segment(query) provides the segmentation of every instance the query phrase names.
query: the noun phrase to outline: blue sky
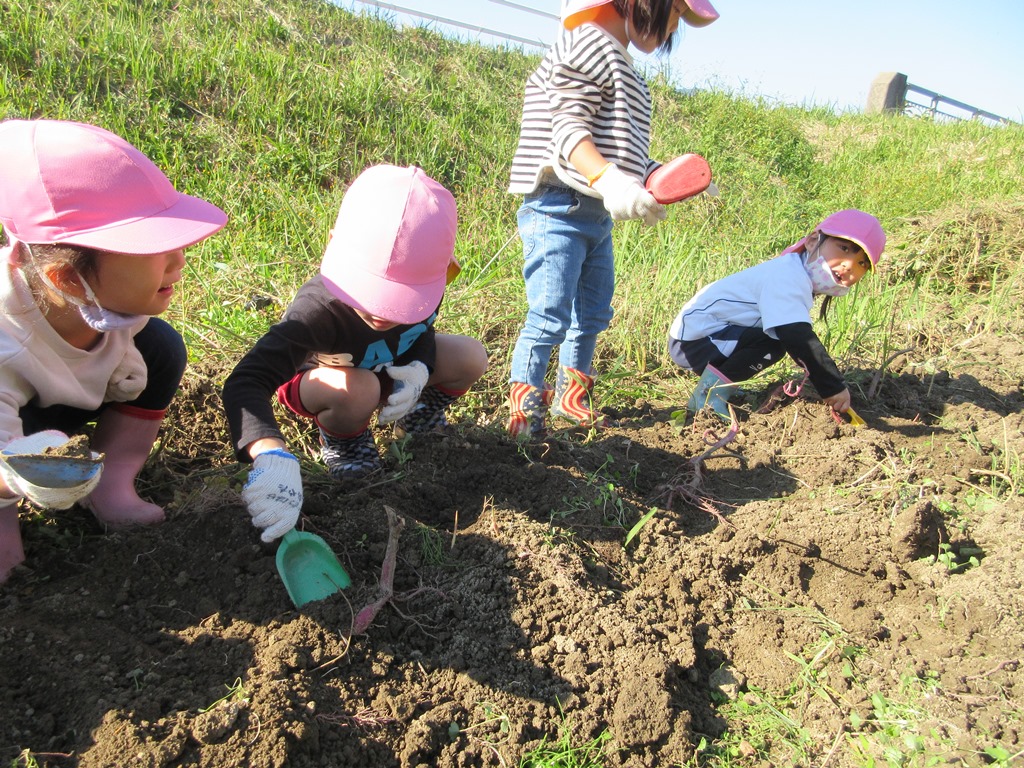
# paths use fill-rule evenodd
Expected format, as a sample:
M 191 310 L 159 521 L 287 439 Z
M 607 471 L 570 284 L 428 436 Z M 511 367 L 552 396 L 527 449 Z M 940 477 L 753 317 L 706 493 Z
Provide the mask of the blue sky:
M 1017 0 L 865 0 L 850 2 L 835 0 L 712 0 L 722 17 L 708 28 L 684 28 L 671 58 L 640 57 L 644 66 L 666 71 L 681 88 L 718 86 L 734 92 L 799 105 L 826 105 L 839 112 L 863 110 L 872 81 L 882 72 L 902 72 L 912 84 L 1013 120 L 1024 123 L 1024 54 L 1019 50 L 1024 37 L 1024 2 Z M 379 5 L 400 7 L 486 29 L 496 30 L 549 45 L 558 31 L 559 0 L 382 0 Z M 420 24 L 489 44 L 501 41 L 487 34 L 465 30 L 357 0 L 333 0 L 337 5 L 358 12 L 379 13 L 399 24 Z M 538 15 L 512 6 L 528 7 L 547 15 Z

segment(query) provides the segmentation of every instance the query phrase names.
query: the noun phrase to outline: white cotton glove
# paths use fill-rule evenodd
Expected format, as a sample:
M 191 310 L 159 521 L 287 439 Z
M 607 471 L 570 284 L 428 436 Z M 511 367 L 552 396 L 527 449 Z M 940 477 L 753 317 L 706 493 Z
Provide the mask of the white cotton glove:
M 3 459 L 4 455 L 27 454 L 41 454 L 48 449 L 58 448 L 69 442 L 69 437 L 62 432 L 55 430 L 45 430 L 31 435 L 15 439 L 8 443 L 0 453 L 0 475 L 10 490 L 26 498 L 41 507 L 51 509 L 68 509 L 91 492 L 99 481 L 102 472 L 98 472 L 86 482 L 71 487 L 49 488 L 33 484 L 22 477 Z
M 385 407 L 380 410 L 377 421 L 382 424 L 388 424 L 398 420 L 409 413 L 417 404 L 429 377 L 429 372 L 426 365 L 420 361 L 414 361 L 406 366 L 386 366 L 385 369 L 394 382 L 394 387 Z
M 263 530 L 261 540 L 268 543 L 282 536 L 296 526 L 303 501 L 303 492 L 299 461 L 295 456 L 283 449 L 277 449 L 257 455 L 241 495 L 253 520 L 253 526 Z
M 610 165 L 591 186 L 601 195 L 605 207 L 615 221 L 642 219 L 647 226 L 653 226 L 667 217 L 667 211 L 664 205 L 660 204 L 638 179 L 625 173 L 615 165 Z

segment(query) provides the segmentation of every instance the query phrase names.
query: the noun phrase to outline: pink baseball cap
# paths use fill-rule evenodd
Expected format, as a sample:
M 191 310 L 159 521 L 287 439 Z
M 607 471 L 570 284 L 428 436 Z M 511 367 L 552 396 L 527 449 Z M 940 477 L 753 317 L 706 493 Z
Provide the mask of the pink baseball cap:
M 882 256 L 886 241 L 886 236 L 880 223 L 876 217 L 857 209 L 845 209 L 836 212 L 825 218 L 815 229 L 823 234 L 841 238 L 854 242 L 863 249 L 870 259 L 872 271 Z M 783 250 L 783 253 L 799 252 L 805 247 L 807 237 Z
M 367 169 L 352 182 L 344 197 L 321 264 L 321 272 L 327 289 L 345 304 L 380 318 L 404 324 L 420 322 L 429 316 L 439 304 L 446 285 L 449 267 L 453 261 L 457 226 L 456 203 L 451 193 L 417 166 L 376 165 Z
M 682 15 L 683 21 L 690 26 L 695 27 L 703 27 L 709 25 L 721 16 L 708 0 L 684 0 L 686 8 Z
M 0 123 L 0 223 L 11 237 L 25 243 L 64 243 L 113 252 L 143 255 L 168 252 L 197 243 L 221 229 L 228 217 L 218 206 L 178 192 L 155 164 L 125 140 L 101 127 L 69 121 L 12 119 Z
M 564 0 L 561 16 L 564 27 L 571 30 L 596 17 L 595 11 L 602 6 L 609 4 L 613 0 Z M 719 14 L 708 0 L 684 0 L 685 9 L 682 15 L 683 22 L 694 27 L 701 27 L 706 26 L 719 18 Z

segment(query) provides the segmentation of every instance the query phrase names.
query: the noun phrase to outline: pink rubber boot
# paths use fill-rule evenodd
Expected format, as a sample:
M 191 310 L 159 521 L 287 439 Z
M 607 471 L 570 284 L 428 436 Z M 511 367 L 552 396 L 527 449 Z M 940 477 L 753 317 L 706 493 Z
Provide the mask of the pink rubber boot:
M 100 414 L 91 444 L 91 450 L 105 453 L 101 478 L 97 486 L 84 502 L 100 522 L 109 527 L 116 528 L 159 523 L 165 519 L 164 510 L 159 506 L 141 499 L 135 490 L 135 480 L 149 456 L 162 423 L 165 411 L 148 410 L 125 405 L 115 405 Z
M 18 502 L 12 499 L 10 504 L 0 508 L 0 584 L 4 583 L 10 576 L 14 568 L 24 562 L 25 558 L 18 518 Z

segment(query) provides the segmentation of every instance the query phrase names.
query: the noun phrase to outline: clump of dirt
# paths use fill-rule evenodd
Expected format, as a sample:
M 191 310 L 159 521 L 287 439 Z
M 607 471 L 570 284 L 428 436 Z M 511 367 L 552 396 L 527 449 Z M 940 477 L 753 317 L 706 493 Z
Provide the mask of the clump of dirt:
M 804 731 L 806 761 L 853 766 L 857 728 L 877 734 L 887 726 L 878 706 L 907 680 L 927 684 L 931 713 L 920 739 L 934 753 L 971 762 L 986 746 L 1019 744 L 1024 573 L 1019 475 L 1024 359 L 1006 338 L 972 334 L 947 370 L 915 369 L 911 354 L 896 363 L 872 400 L 856 400 L 865 428 L 839 422 L 809 394 L 759 414 L 751 397 L 734 440 L 695 463 L 724 426 L 704 414 L 682 428 L 670 417 L 688 395 L 686 379 L 669 403 L 640 402 L 613 412 L 618 424 L 600 432 L 556 431 L 541 443 L 521 445 L 502 434 L 499 404 L 484 414 L 455 409 L 451 431 L 386 447 L 387 473 L 353 487 L 337 486 L 315 462 L 315 444 L 298 423 L 288 425 L 297 451 L 305 435 L 306 498 L 302 526 L 327 540 L 354 581 L 336 597 L 294 609 L 277 573 L 273 546 L 262 545 L 237 492 L 248 470 L 233 461 L 220 408 L 217 371 L 192 371 L 167 420 L 162 443 L 142 475 L 139 489 L 169 510 L 163 526 L 106 534 L 80 508 L 41 516 L 25 506 L 22 517 L 28 564 L 0 589 L 0 761 L 8 765 L 27 749 L 44 766 L 504 766 L 568 733 L 574 744 L 597 743 L 607 766 L 667 766 L 692 760 L 697 743 L 723 734 L 722 703 L 738 695 L 750 707 L 790 694 L 786 715 Z M 392 592 L 365 632 L 352 633 L 358 612 L 380 596 L 381 568 L 397 534 Z M 799 762 L 770 753 L 779 745 L 746 743 L 748 764 Z M 388 525 L 387 506 L 405 521 L 400 533 Z M 817 688 L 798 688 L 811 673 Z
M 89 446 L 89 440 L 86 435 L 82 434 L 73 436 L 65 443 L 59 446 L 44 448 L 42 454 L 66 458 L 92 458 L 92 453 Z

